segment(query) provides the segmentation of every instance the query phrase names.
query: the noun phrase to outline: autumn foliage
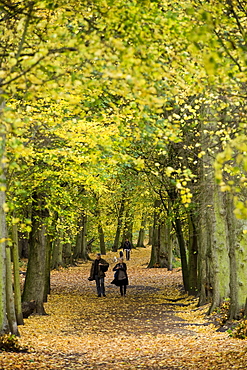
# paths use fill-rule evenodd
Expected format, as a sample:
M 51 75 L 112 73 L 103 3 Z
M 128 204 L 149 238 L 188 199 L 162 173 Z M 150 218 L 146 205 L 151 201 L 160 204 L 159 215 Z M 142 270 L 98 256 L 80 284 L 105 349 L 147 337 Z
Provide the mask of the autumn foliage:
M 45 306 L 48 316 L 33 315 L 26 319 L 24 327 L 20 327 L 21 335 L 19 342 L 22 352 L 0 352 L 0 369 L 18 370 L 45 369 L 51 370 L 60 369 L 204 369 L 247 369 L 247 341 L 230 337 L 228 332 L 217 332 L 218 327 L 213 324 L 211 318 L 205 315 L 209 305 L 197 307 L 197 299 L 187 296 L 182 289 L 181 269 L 177 268 L 172 271 L 158 268 L 147 269 L 150 252 L 149 248 L 141 248 L 132 252 L 131 260 L 127 262 L 130 281 L 125 298 L 120 297 L 118 288 L 110 284 L 113 277 L 114 253 L 109 251 L 105 258 L 110 264 L 106 279 L 106 298 L 96 296 L 95 284 L 87 280 L 90 267 L 90 262 L 73 267 L 52 272 L 52 291 Z

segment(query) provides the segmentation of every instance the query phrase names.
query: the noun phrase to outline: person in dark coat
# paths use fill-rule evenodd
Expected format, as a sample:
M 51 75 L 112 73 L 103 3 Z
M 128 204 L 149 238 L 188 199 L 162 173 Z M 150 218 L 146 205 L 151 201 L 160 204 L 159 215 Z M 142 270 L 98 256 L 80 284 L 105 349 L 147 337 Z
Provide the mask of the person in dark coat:
M 127 271 L 127 267 L 126 263 L 123 262 L 123 257 L 118 259 L 120 260 L 119 261 L 113 269 L 114 272 L 115 270 L 114 279 L 111 283 L 111 284 L 115 284 L 115 285 L 120 287 L 120 292 L 121 296 L 125 296 L 126 294 L 126 290 L 128 283 L 129 285 Z
M 94 280 L 96 281 L 96 285 L 98 297 L 101 297 L 101 295 L 105 297 L 106 296 L 105 292 L 104 279 L 106 275 L 105 276 L 105 271 L 107 271 L 109 264 L 108 262 L 101 258 L 101 254 L 99 253 L 97 253 L 96 258 L 93 262 L 91 267 L 89 280 L 91 281 Z
M 125 251 L 126 255 L 126 260 L 130 260 L 130 254 L 132 246 L 131 245 L 130 240 L 129 242 L 128 238 L 126 238 L 124 243 L 123 246 L 123 251 Z

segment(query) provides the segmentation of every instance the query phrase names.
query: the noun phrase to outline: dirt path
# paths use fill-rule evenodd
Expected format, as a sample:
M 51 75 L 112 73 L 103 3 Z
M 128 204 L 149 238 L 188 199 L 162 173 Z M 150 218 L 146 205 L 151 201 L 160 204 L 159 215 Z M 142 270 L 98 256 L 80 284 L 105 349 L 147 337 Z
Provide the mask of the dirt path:
M 48 316 L 33 316 L 26 320 L 24 326 L 20 328 L 22 336 L 21 342 L 30 345 L 28 353 L 8 354 L 0 354 L 0 370 L 5 369 L 17 370 L 44 369 L 52 370 L 59 369 L 67 370 L 72 369 L 168 369 L 172 370 L 183 369 L 205 370 L 214 369 L 247 369 L 247 342 L 230 338 L 227 333 L 217 333 L 212 325 L 208 325 L 204 315 L 206 308 L 198 309 L 196 300 L 192 300 L 181 293 L 181 272 L 179 268 L 171 272 L 162 269 L 146 269 L 150 251 L 146 248 L 133 252 L 131 260 L 128 264 L 130 284 L 125 298 L 120 297 L 118 288 L 110 284 L 113 276 L 112 267 L 114 266 L 112 253 L 107 254 L 106 258 L 111 264 L 106 280 L 106 298 L 96 296 L 95 283 L 87 281 L 90 263 L 52 273 L 52 292 L 45 306 Z

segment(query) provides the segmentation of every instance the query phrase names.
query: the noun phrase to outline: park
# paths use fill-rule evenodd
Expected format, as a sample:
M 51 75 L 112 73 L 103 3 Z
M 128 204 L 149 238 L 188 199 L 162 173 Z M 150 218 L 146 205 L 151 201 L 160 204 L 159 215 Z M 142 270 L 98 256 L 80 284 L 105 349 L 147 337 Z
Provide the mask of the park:
M 61 368 L 190 369 L 246 369 L 245 347 L 247 334 L 247 169 L 246 42 L 247 6 L 244 0 L 184 0 L 179 2 L 168 0 L 93 0 L 78 1 L 22 0 L 17 2 L 0 0 L 0 288 L 0 352 L 3 369 Z M 125 251 L 126 239 L 131 251 L 130 261 Z

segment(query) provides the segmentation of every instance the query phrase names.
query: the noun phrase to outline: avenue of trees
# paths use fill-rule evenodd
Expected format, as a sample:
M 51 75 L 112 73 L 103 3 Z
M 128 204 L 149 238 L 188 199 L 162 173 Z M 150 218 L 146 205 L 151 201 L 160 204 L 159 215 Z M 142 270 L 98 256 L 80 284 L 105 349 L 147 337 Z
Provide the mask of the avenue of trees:
M 18 336 L 18 326 L 23 323 L 21 304 L 35 300 L 37 313 L 45 314 L 43 303 L 47 300 L 51 269 L 75 263 L 78 259 L 87 260 L 93 244 L 104 254 L 110 249 L 117 252 L 124 238 L 128 238 L 139 247 L 144 247 L 144 237 L 149 237 L 152 248 L 149 267 L 164 267 L 172 270 L 174 250 L 181 259 L 184 289 L 190 294 L 198 296 L 200 305 L 211 302 L 210 313 L 226 299 L 230 301 L 229 318 L 238 318 L 241 309 L 247 309 L 247 229 L 246 172 L 247 168 L 246 115 L 246 68 L 247 64 L 246 41 L 247 3 L 240 0 L 212 1 L 198 0 L 170 1 L 104 0 L 71 2 L 56 0 L 6 2 L 0 0 L 0 104 L 1 136 L 0 242 L 0 335 L 10 332 Z M 19 272 L 20 257 L 29 257 L 23 293 L 20 291 Z M 11 285 L 14 275 L 14 291 Z

